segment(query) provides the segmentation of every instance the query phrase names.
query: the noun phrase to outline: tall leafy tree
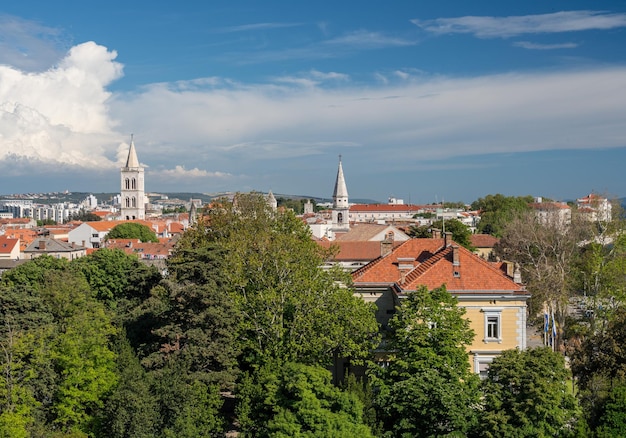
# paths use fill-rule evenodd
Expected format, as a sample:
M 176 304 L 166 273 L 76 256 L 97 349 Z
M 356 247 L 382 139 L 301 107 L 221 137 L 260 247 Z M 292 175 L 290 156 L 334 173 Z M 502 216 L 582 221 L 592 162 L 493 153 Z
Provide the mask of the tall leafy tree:
M 150 315 L 151 324 L 143 327 L 150 331 L 152 344 L 144 351 L 143 363 L 151 369 L 161 369 L 174 359 L 185 364 L 187 372 L 195 377 L 211 384 L 217 384 L 223 389 L 232 389 L 238 372 L 237 358 L 240 351 L 238 336 L 239 313 L 228 296 L 220 287 L 208 285 L 178 284 L 167 280 L 154 290 L 153 298 L 146 302 L 145 315 Z
M 201 248 L 215 244 L 224 250 L 223 280 L 242 316 L 241 338 L 245 364 L 253 365 L 276 359 L 329 365 L 334 356 L 364 358 L 372 347 L 377 329 L 373 308 L 367 305 L 341 284 L 350 284 L 349 275 L 337 272 L 331 273 L 321 270 L 324 253 L 313 241 L 307 226 L 290 212 L 272 212 L 261 194 L 239 194 L 232 203 L 226 200 L 214 204 L 207 209 L 195 228 L 184 234 L 170 262 L 173 267 L 188 261 L 190 253 L 202 258 Z M 192 263 L 190 272 L 201 272 L 200 265 Z
M 571 374 L 566 368 L 563 356 L 546 347 L 522 351 L 518 350 L 506 350 L 490 364 L 487 378 L 483 383 L 484 400 L 478 436 L 491 437 L 513 436 L 520 437 L 535 437 L 539 436 L 562 437 L 575 436 L 581 426 L 577 424 L 582 415 L 581 411 L 571 389 Z
M 557 344 L 561 346 L 563 330 L 565 326 L 569 300 L 575 290 L 574 283 L 576 276 L 575 262 L 578 258 L 582 242 L 592 237 L 590 224 L 579 216 L 573 214 L 571 223 L 566 225 L 555 216 L 544 220 L 539 220 L 533 211 L 518 216 L 505 226 L 502 239 L 496 246 L 496 254 L 505 259 L 519 263 L 522 271 L 522 279 L 532 296 L 529 302 L 531 315 L 541 314 L 544 309 L 554 314 L 557 321 L 558 331 Z
M 110 348 L 112 335 L 116 332 L 103 305 L 93 297 L 84 278 L 74 276 L 69 272 L 51 274 L 45 284 L 44 297 L 57 322 L 58 334 L 52 342 L 50 354 L 55 368 L 59 376 L 51 408 L 54 415 L 53 423 L 64 431 L 78 430 L 84 432 L 92 430 L 95 411 L 102 407 L 105 398 L 117 382 L 117 375 L 115 371 L 115 354 Z
M 408 294 L 389 323 L 391 330 L 388 346 L 389 356 L 384 367 L 376 366 L 371 371 L 374 386 L 379 390 L 376 403 L 380 417 L 389 436 L 426 437 L 456 433 L 461 434 L 466 433 L 476 424 L 479 401 L 478 377 L 471 372 L 466 347 L 472 342 L 474 335 L 464 314 L 465 310 L 457 305 L 457 300 L 442 287 L 430 291 L 423 287 L 418 290 Z

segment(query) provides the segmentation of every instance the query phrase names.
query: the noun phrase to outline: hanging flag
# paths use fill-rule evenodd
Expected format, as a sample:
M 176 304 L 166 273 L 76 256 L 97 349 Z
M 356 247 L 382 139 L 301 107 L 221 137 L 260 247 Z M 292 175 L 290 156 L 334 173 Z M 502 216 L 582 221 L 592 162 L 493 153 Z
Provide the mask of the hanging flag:
M 547 312 L 545 313 L 544 314 L 544 331 L 546 334 L 549 330 L 549 316 Z
M 552 312 L 552 331 L 553 345 L 556 345 L 557 330 L 556 325 L 554 314 L 554 312 Z

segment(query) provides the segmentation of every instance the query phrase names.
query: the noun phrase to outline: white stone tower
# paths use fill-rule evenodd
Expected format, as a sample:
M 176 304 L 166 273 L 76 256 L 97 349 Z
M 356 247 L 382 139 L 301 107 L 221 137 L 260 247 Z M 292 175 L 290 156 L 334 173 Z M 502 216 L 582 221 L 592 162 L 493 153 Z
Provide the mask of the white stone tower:
M 340 154 L 337 175 L 333 195 L 332 222 L 332 226 L 331 230 L 335 232 L 345 232 L 349 231 L 349 209 L 348 192 L 342 167 L 341 156 Z
M 146 201 L 144 189 L 144 168 L 140 166 L 135 147 L 132 134 L 129 151 L 125 167 L 121 167 L 121 219 L 126 220 L 145 219 L 145 207 Z

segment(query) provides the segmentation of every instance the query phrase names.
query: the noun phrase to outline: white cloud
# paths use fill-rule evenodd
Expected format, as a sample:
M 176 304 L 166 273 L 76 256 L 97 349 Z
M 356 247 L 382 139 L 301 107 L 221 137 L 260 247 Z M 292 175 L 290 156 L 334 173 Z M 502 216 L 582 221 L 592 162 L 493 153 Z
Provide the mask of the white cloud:
M 115 123 L 109 112 L 108 101 L 112 94 L 105 89 L 111 82 L 122 75 L 122 66 L 113 61 L 117 54 L 91 42 L 74 46 L 56 67 L 39 73 L 27 73 L 12 67 L 0 66 L 0 160 L 12 156 L 25 157 L 47 163 L 65 164 L 96 168 L 113 166 L 114 162 L 106 157 L 114 152 L 114 144 L 110 142 L 117 135 L 112 131 Z
M 410 22 L 429 32 L 437 34 L 472 34 L 481 38 L 505 38 L 525 34 L 555 33 L 591 30 L 606 30 L 615 28 L 626 27 L 626 13 L 610 13 L 599 11 L 579 10 L 581 11 L 564 11 L 547 14 L 503 17 L 485 16 L 467 16 L 455 18 L 440 18 L 432 20 L 425 20 L 415 19 Z
M 415 41 L 408 40 L 392 36 L 379 32 L 375 32 L 363 30 L 350 32 L 338 37 L 324 41 L 324 44 L 328 45 L 345 46 L 360 49 L 372 49 L 388 47 L 394 47 L 416 45 Z
M 284 28 L 290 28 L 295 27 L 302 26 L 302 23 L 291 23 L 269 22 L 262 23 L 255 23 L 243 25 L 236 26 L 224 27 L 214 29 L 214 32 L 219 33 L 230 33 L 251 31 L 268 30 Z
M 546 44 L 542 44 L 534 43 L 526 41 L 521 41 L 517 42 L 513 42 L 513 46 L 519 47 L 532 50 L 545 50 L 566 49 L 570 49 L 578 47 L 578 44 L 574 43 L 568 43 Z
M 217 162 L 221 165 L 259 167 L 259 162 L 317 155 L 347 147 L 358 147 L 361 153 L 378 163 L 390 163 L 401 155 L 404 161 L 434 159 L 498 152 L 517 152 L 576 148 L 617 147 L 626 145 L 626 123 L 621 115 L 626 113 L 626 68 L 616 67 L 581 71 L 497 75 L 469 78 L 421 77 L 391 84 L 363 88 L 347 83 L 342 87 L 272 85 L 244 85 L 186 93 L 173 91 L 164 86 L 129 96 L 117 96 L 114 107 L 116 117 L 126 125 L 138 127 L 144 137 L 158 143 L 164 154 L 176 153 L 183 162 Z
M 177 165 L 172 169 L 165 169 L 152 171 L 148 172 L 150 177 L 162 177 L 178 180 L 186 179 L 221 178 L 231 178 L 233 175 L 223 172 L 212 172 L 198 168 L 188 169 L 181 165 Z

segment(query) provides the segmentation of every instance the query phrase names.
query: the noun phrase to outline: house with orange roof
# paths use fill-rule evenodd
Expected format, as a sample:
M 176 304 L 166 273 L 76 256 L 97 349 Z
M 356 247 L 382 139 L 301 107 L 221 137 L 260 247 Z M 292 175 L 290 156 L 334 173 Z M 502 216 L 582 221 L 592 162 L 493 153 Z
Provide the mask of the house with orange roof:
M 16 260 L 20 259 L 20 255 L 21 251 L 20 246 L 20 239 L 12 238 L 5 235 L 0 236 L 0 260 Z
M 375 303 L 377 307 L 377 318 L 384 331 L 396 309 L 407 295 L 423 286 L 431 290 L 443 286 L 458 299 L 458 305 L 464 307 L 472 329 L 475 333 L 475 339 L 468 349 L 472 370 L 484 377 L 491 361 L 505 350 L 517 348 L 526 349 L 526 336 L 527 301 L 531 297 L 522 284 L 519 270 L 507 264 L 489 262 L 454 242 L 447 236 L 443 238 L 410 239 L 352 273 L 352 277 L 356 294 L 366 301 Z
M 337 265 L 349 272 L 353 271 L 384 255 L 392 249 L 402 243 L 401 241 L 395 241 L 390 238 L 380 241 L 344 241 L 340 240 L 330 241 L 326 239 L 316 240 L 317 244 L 326 249 L 331 249 L 335 252 L 331 259 L 327 260 L 322 267 L 325 269 L 329 269 Z
M 10 238 L 18 239 L 20 243 L 20 251 L 23 252 L 26 247 L 37 238 L 39 234 L 36 230 L 32 229 L 6 229 L 4 236 Z

